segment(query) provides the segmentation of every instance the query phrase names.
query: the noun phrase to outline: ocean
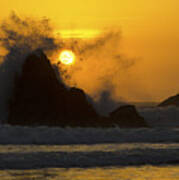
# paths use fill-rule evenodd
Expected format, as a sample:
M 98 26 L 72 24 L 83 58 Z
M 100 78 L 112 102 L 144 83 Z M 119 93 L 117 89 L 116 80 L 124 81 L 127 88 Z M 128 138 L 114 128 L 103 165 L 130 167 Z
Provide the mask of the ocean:
M 0 130 L 0 180 L 12 179 L 25 180 L 38 180 L 43 179 L 54 180 L 58 179 L 63 180 L 136 180 L 170 180 L 179 179 L 179 129 L 175 128 L 131 129 L 109 128 L 110 129 L 90 128 L 56 128 L 40 127 L 36 128 L 22 127 L 14 127 L 1 125 Z

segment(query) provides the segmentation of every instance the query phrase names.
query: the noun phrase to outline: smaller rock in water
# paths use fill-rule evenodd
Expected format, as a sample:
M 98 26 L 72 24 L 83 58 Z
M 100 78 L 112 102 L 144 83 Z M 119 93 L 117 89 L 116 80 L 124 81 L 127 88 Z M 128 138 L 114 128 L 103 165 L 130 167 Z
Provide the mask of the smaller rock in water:
M 120 107 L 114 111 L 110 113 L 110 117 L 115 124 L 122 128 L 135 128 L 144 127 L 148 127 L 147 123 L 145 122 L 144 118 L 139 115 L 135 107 L 136 106 L 130 105 L 125 105 Z

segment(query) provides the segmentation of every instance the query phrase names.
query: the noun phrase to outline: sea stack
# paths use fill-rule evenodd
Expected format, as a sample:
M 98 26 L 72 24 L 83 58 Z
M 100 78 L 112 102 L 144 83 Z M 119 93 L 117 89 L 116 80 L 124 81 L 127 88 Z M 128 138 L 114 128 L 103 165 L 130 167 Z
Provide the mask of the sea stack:
M 27 57 L 23 66 L 21 75 L 15 80 L 15 84 L 13 92 L 12 97 L 9 104 L 9 114 L 8 123 L 12 125 L 24 125 L 37 126 L 41 125 L 54 126 L 87 126 L 90 119 L 96 119 L 98 116 L 92 105 L 88 103 L 85 93 L 81 90 L 77 88 L 68 88 L 62 83 L 57 76 L 49 60 L 45 54 L 40 50 L 36 50 Z
M 93 106 L 88 102 L 87 97 L 84 91 L 75 87 L 66 87 L 60 77 L 60 74 L 57 74 L 46 55 L 40 50 L 36 50 L 27 57 L 22 67 L 22 71 L 20 76 L 16 77 L 15 83 L 13 91 L 12 96 L 9 103 L 9 111 L 8 124 L 13 125 L 32 126 L 77 127 L 113 127 L 118 126 L 122 128 L 135 128 L 148 127 L 146 123 L 143 118 L 139 116 L 134 106 L 126 106 L 120 107 L 116 110 L 111 113 L 108 117 L 104 117 L 97 114 Z

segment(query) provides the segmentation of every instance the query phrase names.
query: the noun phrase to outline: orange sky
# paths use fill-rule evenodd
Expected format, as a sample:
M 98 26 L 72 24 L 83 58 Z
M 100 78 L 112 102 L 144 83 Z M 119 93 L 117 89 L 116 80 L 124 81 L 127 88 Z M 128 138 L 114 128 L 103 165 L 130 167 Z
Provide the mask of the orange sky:
M 179 0 L 152 0 L 148 1 L 140 0 L 65 0 L 33 0 L 29 1 L 21 0 L 0 0 L 0 9 L 1 15 L 0 20 L 9 15 L 12 10 L 21 15 L 22 14 L 29 16 L 40 17 L 45 16 L 51 19 L 57 29 L 66 30 L 72 29 L 78 32 L 86 29 L 86 31 L 90 32 L 94 31 L 94 35 L 98 30 L 102 30 L 105 28 L 120 28 L 122 35 L 122 51 L 129 57 L 140 59 L 135 68 L 136 78 L 138 82 L 137 86 L 144 89 L 148 95 L 144 97 L 138 97 L 138 100 L 155 100 L 157 101 L 179 92 L 179 48 L 179 15 L 178 10 L 179 4 Z M 137 100 L 133 98 L 128 95 L 130 100 Z

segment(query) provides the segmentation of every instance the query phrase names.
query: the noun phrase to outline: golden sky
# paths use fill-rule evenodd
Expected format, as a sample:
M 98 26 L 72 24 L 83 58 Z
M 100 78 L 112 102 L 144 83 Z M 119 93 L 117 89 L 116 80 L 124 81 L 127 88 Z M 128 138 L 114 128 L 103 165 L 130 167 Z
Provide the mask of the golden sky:
M 142 100 L 161 100 L 161 99 L 179 92 L 179 70 L 178 72 L 179 64 L 179 14 L 178 10 L 179 4 L 179 0 L 150 0 L 146 1 L 142 0 L 33 0 L 29 1 L 21 0 L 0 0 L 0 11 L 1 13 L 0 20 L 9 15 L 12 10 L 18 14 L 37 17 L 41 17 L 45 16 L 51 19 L 56 28 L 68 34 L 68 31 L 72 29 L 80 37 L 80 33 L 85 34 L 85 30 L 89 36 L 97 34 L 99 30 L 114 28 L 120 28 L 122 35 L 122 45 L 121 47 L 124 53 L 129 57 L 140 59 L 135 69 L 139 88 L 145 88 L 149 97 L 138 97 Z

